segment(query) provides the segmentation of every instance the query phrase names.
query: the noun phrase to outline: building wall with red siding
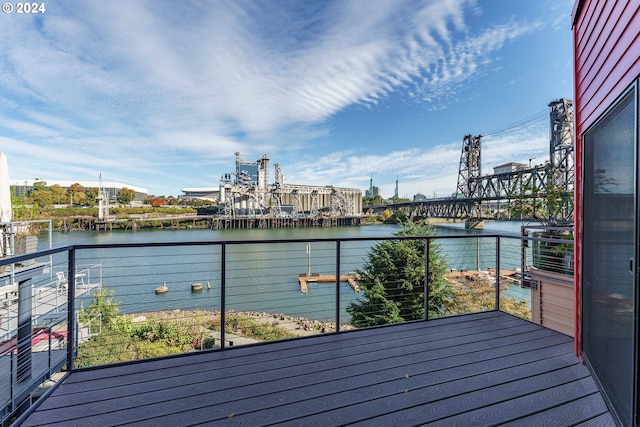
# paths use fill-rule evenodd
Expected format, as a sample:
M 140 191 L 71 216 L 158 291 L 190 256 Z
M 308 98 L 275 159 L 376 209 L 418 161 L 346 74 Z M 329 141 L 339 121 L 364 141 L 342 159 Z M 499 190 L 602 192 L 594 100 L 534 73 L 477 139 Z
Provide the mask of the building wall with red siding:
M 577 0 L 574 6 L 573 17 L 574 57 L 574 105 L 576 141 L 575 154 L 575 174 L 576 178 L 575 193 L 575 236 L 576 248 L 575 252 L 576 352 L 580 350 L 580 313 L 581 255 L 582 175 L 582 135 L 640 75 L 640 2 L 636 0 Z

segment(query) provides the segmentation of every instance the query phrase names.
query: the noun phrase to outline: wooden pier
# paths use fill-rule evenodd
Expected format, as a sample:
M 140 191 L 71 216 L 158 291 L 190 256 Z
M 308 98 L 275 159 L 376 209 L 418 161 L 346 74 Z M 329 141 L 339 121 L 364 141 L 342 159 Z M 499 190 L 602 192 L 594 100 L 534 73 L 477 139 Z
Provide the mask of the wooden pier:
M 73 216 L 61 218 L 58 228 L 63 231 L 78 230 L 99 230 L 109 231 L 114 229 L 133 230 L 146 228 L 193 229 L 220 229 L 283 228 L 354 226 L 361 225 L 361 216 L 336 216 L 296 217 L 270 217 L 266 216 L 252 217 L 247 216 L 233 217 L 227 217 L 216 215 L 202 215 L 188 214 L 186 215 L 167 215 L 159 216 L 135 215 L 125 218 L 112 218 L 105 220 L 101 220 L 88 216 Z
M 322 216 L 312 217 L 236 217 L 230 218 L 217 216 L 210 218 L 210 228 L 215 229 L 234 229 L 257 228 L 287 228 L 320 227 L 351 226 L 356 226 L 361 224 L 361 216 L 338 216 L 326 217 Z
M 311 273 L 310 275 L 303 273 L 299 275 L 298 279 L 300 287 L 302 293 L 307 293 L 307 283 L 336 283 L 336 275 L 321 275 L 318 273 Z M 344 282 L 348 283 L 355 292 L 360 292 L 360 287 L 356 282 L 357 276 L 353 274 L 349 274 L 347 275 L 340 275 L 340 282 Z

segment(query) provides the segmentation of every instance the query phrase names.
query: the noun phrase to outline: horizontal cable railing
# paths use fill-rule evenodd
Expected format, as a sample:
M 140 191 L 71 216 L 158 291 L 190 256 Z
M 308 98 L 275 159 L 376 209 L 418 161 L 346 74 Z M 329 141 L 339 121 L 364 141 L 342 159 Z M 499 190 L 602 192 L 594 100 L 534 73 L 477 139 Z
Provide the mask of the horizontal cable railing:
M 528 254 L 527 262 L 524 266 L 525 274 L 523 285 L 535 289 L 537 285 L 535 280 L 536 276 L 541 274 L 547 276 L 551 273 L 559 280 L 572 283 L 574 274 L 574 242 L 573 227 L 549 226 L 523 226 L 522 231 L 522 251 Z
M 23 388 L 34 387 L 58 370 L 106 364 L 327 333 L 342 332 L 353 328 L 499 309 L 531 320 L 530 289 L 520 287 L 520 280 L 532 257 L 521 245 L 528 237 L 489 235 L 467 236 L 442 236 L 252 241 L 172 242 L 137 244 L 74 245 L 0 260 L 0 266 L 10 266 L 12 283 L 2 296 L 0 328 L 0 390 L 0 403 L 14 412 Z

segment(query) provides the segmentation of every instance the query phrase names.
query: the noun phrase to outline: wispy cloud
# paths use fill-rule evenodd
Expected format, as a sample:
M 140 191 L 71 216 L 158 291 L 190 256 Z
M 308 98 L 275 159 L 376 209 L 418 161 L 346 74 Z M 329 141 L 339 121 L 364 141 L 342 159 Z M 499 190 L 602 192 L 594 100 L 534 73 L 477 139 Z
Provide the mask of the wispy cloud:
M 166 2 L 73 2 L 57 4 L 39 18 L 3 20 L 3 35 L 0 39 L 0 76 L 3 88 L 0 103 L 4 110 L 0 129 L 15 143 L 45 147 L 28 155 L 34 164 L 52 160 L 85 168 L 112 167 L 124 176 L 146 168 L 152 173 L 154 160 L 160 162 L 159 152 L 175 153 L 172 160 L 190 163 L 189 156 L 196 156 L 200 164 L 211 164 L 222 158 L 230 159 L 236 149 L 250 156 L 285 146 L 287 150 L 303 151 L 319 137 L 330 135 L 330 118 L 354 104 L 368 108 L 380 104 L 391 94 L 400 92 L 433 109 L 441 108 L 457 97 L 463 83 L 489 67 L 493 57 L 505 44 L 540 28 L 538 24 L 512 21 L 494 24 L 476 34 L 468 29 L 466 18 L 480 8 L 473 0 L 293 2 L 270 1 Z M 424 161 L 434 165 L 435 155 L 449 155 L 445 145 L 427 151 L 405 150 L 378 157 L 354 153 L 339 153 L 320 160 L 329 168 L 333 158 L 344 157 L 355 177 L 368 174 L 357 163 L 423 174 L 410 164 Z M 131 156 L 144 160 L 133 162 L 117 162 Z M 331 182 L 351 183 L 350 179 Z
M 369 179 L 373 178 L 374 184 L 381 187 L 382 194 L 389 198 L 393 193 L 395 179 L 399 179 L 400 196 L 410 198 L 419 193 L 427 193 L 431 196 L 435 193 L 439 196 L 448 196 L 456 190 L 462 144 L 462 140 L 434 146 L 426 149 L 415 149 L 394 151 L 381 155 L 373 155 L 353 150 L 333 153 L 317 159 L 313 162 L 313 168 L 297 163 L 282 166 L 291 183 L 323 185 L 340 182 L 344 185 L 364 188 L 368 187 Z M 541 164 L 548 160 L 548 130 L 541 126 L 514 131 L 508 135 L 482 138 L 482 174 L 493 174 L 493 167 L 509 162 L 528 164 L 530 159 L 532 165 Z

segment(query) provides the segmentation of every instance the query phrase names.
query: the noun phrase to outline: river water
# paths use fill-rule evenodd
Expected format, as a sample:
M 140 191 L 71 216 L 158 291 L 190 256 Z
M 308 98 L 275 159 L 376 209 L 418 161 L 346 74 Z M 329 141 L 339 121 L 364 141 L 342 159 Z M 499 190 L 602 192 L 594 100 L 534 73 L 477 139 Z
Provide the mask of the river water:
M 122 312 L 128 313 L 173 309 L 187 309 L 220 310 L 220 251 L 219 244 L 187 247 L 170 247 L 80 251 L 77 262 L 80 267 L 97 263 L 101 265 L 102 282 L 105 287 L 114 291 Z M 227 248 L 225 274 L 227 310 L 280 313 L 320 320 L 335 319 L 336 284 L 323 283 L 310 284 L 306 294 L 301 293 L 297 278 L 303 273 L 335 274 L 335 242 L 314 242 L 309 244 L 303 243 L 238 245 Z M 392 236 L 400 228 L 395 225 L 367 225 L 361 226 L 267 229 L 210 230 L 206 229 L 161 229 L 130 231 L 71 232 L 53 232 L 53 247 L 78 244 L 235 241 L 299 239 L 352 238 L 356 237 L 371 238 Z M 451 269 L 483 270 L 490 266 L 495 266 L 495 239 L 477 239 L 490 234 L 504 234 L 519 235 L 520 223 L 487 223 L 484 230 L 465 230 L 463 224 L 451 223 L 438 225 L 435 229 L 437 235 L 469 237 L 439 241 L 442 253 Z M 375 240 L 361 242 L 344 242 L 341 246 L 340 270 L 342 275 L 360 268 Z M 502 241 L 501 269 L 516 269 L 520 263 L 519 240 Z M 350 320 L 345 307 L 360 296 L 345 283 L 340 288 L 340 321 L 344 322 Z M 192 293 L 189 284 L 200 281 L 206 287 L 202 292 Z M 158 296 L 153 289 L 166 282 L 170 291 Z M 527 295 L 513 287 L 511 296 L 527 299 Z

